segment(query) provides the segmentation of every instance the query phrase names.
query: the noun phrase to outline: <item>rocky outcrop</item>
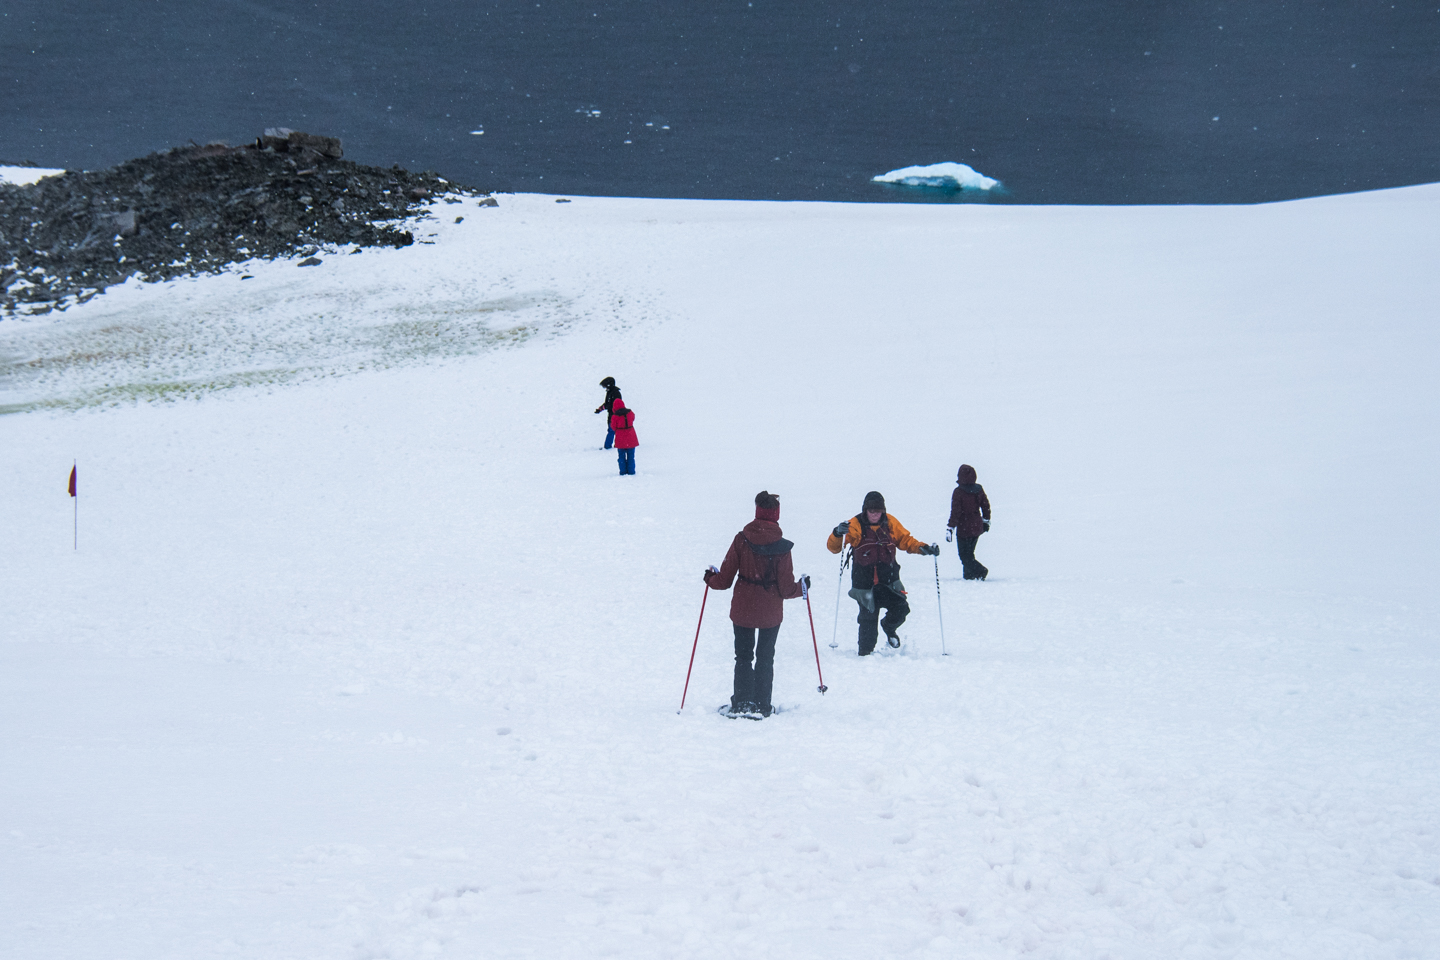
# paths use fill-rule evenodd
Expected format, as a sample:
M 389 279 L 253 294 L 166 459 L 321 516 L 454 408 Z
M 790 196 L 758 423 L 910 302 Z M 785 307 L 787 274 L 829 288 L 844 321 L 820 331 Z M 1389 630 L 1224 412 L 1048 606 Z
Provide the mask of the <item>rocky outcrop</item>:
M 148 281 L 219 271 L 241 260 L 313 253 L 316 246 L 400 247 L 414 242 L 403 221 L 426 213 L 426 205 L 443 195 L 484 195 L 427 173 L 413 174 L 397 166 L 385 170 L 345 161 L 339 139 L 276 128 L 247 146 L 194 145 L 140 158 L 100 172 L 69 172 L 24 187 L 0 185 L 0 315 L 42 313 L 83 301 L 132 276 Z

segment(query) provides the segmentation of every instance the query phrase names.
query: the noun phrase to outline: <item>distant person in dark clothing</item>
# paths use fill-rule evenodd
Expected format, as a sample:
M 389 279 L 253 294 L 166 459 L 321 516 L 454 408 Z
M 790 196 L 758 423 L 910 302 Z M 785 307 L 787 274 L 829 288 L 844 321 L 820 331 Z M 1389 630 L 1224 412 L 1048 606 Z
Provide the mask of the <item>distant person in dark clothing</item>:
M 950 515 L 947 524 L 947 540 L 954 538 L 959 556 L 962 562 L 964 580 L 985 580 L 989 570 L 975 558 L 975 548 L 980 535 L 991 530 L 991 506 L 983 487 L 976 482 L 977 476 L 975 469 L 967 464 L 963 464 L 958 471 L 956 488 L 953 492 Z
M 605 401 L 593 411 L 598 415 L 603 412 L 607 413 L 607 424 L 608 426 L 609 415 L 613 408 L 614 401 L 621 398 L 621 391 L 613 377 L 607 376 L 598 384 L 606 389 Z M 611 449 L 614 441 L 615 435 L 613 428 L 609 428 L 603 449 Z
M 778 496 L 762 491 L 755 497 L 755 519 L 736 534 L 720 568 L 711 568 L 704 573 L 704 581 L 711 589 L 727 590 L 738 577 L 730 611 L 735 641 L 735 667 L 730 713 L 769 716 L 772 712 L 773 661 L 776 641 L 783 618 L 783 600 L 802 596 L 801 584 L 794 578 L 791 553 L 794 544 L 780 536 Z
M 889 645 L 895 649 L 901 646 L 898 630 L 910 612 L 904 586 L 899 577 L 900 565 L 896 560 L 898 550 L 921 555 L 939 555 L 938 545 L 927 545 L 913 537 L 897 519 L 887 513 L 883 496 L 877 490 L 865 494 L 861 513 L 835 527 L 827 541 L 827 550 L 839 554 L 847 543 L 852 547 L 852 588 L 848 593 L 858 604 L 858 652 L 860 656 L 872 655 L 877 642 L 879 629 L 883 628 Z M 882 622 L 879 612 L 882 607 L 887 611 Z
M 626 408 L 623 400 L 616 398 L 610 418 L 610 428 L 614 436 L 614 444 L 618 454 L 619 474 L 623 475 L 635 475 L 635 449 L 638 445 L 638 436 L 633 426 L 636 412 Z

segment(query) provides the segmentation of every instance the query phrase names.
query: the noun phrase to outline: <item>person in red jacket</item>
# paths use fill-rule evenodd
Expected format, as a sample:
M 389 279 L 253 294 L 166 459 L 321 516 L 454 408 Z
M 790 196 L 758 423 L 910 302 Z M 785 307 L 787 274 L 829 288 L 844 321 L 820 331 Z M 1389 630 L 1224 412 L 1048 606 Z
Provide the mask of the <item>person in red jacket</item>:
M 977 476 L 975 469 L 967 464 L 962 464 L 957 474 L 957 486 L 952 495 L 951 510 L 947 525 L 947 541 L 953 535 L 962 564 L 964 580 L 985 580 L 989 570 L 975 558 L 975 548 L 980 535 L 991 530 L 991 506 L 983 487 L 976 482 Z
M 876 647 L 879 628 L 883 628 L 889 645 L 895 649 L 901 646 L 898 630 L 910 613 L 905 588 L 899 578 L 900 564 L 896 562 L 897 550 L 923 555 L 939 555 L 938 544 L 927 545 L 912 536 L 896 518 L 888 514 L 882 494 L 872 490 L 864 496 L 861 513 L 835 527 L 827 541 L 827 550 L 839 554 L 847 543 L 852 549 L 852 588 L 848 593 L 858 604 L 858 652 L 860 656 L 869 656 Z M 879 609 L 886 608 L 884 620 L 879 620 Z
M 635 474 L 635 449 L 638 445 L 638 438 L 633 426 L 635 415 L 634 411 L 626 408 L 623 399 L 617 398 L 614 402 L 610 419 L 610 425 L 615 434 L 614 445 L 618 452 L 619 472 L 621 476 Z
M 783 600 L 802 596 L 801 584 L 794 578 L 791 552 L 793 544 L 781 536 L 778 496 L 762 491 L 755 497 L 755 519 L 736 534 L 720 568 L 708 568 L 703 580 L 711 589 L 727 590 L 738 577 L 730 609 L 735 641 L 735 660 L 732 698 L 729 713 L 733 716 L 747 714 L 768 717 L 772 711 L 773 659 L 778 632 L 783 619 Z M 808 586 L 808 576 L 799 578 Z

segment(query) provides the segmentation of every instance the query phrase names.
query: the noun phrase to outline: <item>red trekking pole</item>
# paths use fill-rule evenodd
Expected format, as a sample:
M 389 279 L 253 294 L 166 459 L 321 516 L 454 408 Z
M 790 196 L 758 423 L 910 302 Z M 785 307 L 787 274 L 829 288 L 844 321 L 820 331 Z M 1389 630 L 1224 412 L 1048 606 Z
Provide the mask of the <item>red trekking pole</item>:
M 823 680 L 818 652 L 818 642 L 816 638 L 813 620 L 813 612 L 810 604 L 807 579 L 802 578 L 801 582 L 803 595 L 806 601 L 807 609 L 812 635 L 812 645 L 815 651 L 815 656 L 820 683 L 818 689 L 822 696 L 828 689 Z
M 706 603 L 708 597 L 709 586 L 707 582 L 703 596 L 699 620 L 697 622 L 697 629 L 691 655 L 684 688 L 682 692 L 682 701 L 677 714 L 682 713 L 688 691 L 688 685 L 693 667 L 693 662 L 698 645 L 698 639 Z

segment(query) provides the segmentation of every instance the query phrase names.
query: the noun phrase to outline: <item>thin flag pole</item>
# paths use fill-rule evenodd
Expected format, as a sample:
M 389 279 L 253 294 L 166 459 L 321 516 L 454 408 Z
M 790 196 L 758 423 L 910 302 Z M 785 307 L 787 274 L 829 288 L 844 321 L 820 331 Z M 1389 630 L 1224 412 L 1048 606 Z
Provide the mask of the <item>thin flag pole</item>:
M 68 492 L 74 503 L 73 549 L 78 550 L 78 491 L 77 482 L 78 462 L 72 462 L 72 470 L 69 477 Z

